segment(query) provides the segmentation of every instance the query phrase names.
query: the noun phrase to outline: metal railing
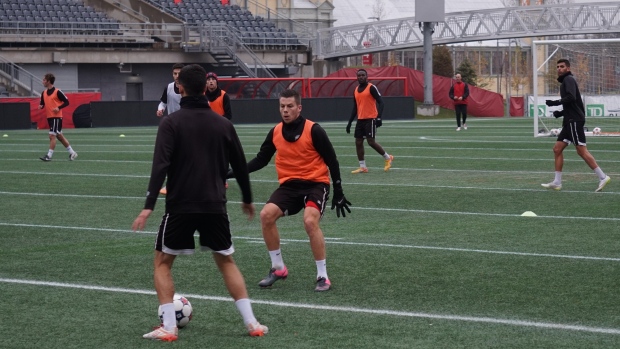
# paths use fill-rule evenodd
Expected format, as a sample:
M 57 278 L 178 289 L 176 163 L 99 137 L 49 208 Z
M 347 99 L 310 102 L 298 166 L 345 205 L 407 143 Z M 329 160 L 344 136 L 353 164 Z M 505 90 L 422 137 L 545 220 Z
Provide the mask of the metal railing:
M 247 46 L 242 39 L 238 30 L 222 23 L 205 23 L 203 24 L 186 25 L 185 36 L 181 46 L 188 52 L 196 51 L 216 53 L 220 52 L 225 53 L 250 77 L 259 77 L 272 78 L 276 76 Z M 250 57 L 254 64 L 254 69 L 250 68 L 246 62 L 242 61 L 239 56 L 241 53 Z
M 183 36 L 183 24 L 155 23 L 131 23 L 109 22 L 85 22 L 77 21 L 55 22 L 25 21 L 1 21 L 0 26 L 0 41 L 13 41 L 17 40 L 31 42 L 43 41 L 48 42 L 80 42 L 84 41 L 93 42 L 116 42 L 133 43 L 137 42 L 148 43 L 155 42 L 155 38 L 167 42 L 180 42 Z
M 0 81 L 4 80 L 10 92 L 19 89 L 26 92 L 31 96 L 39 96 L 41 92 L 34 89 L 34 86 L 40 83 L 41 78 L 37 77 L 14 63 L 1 56 L 0 57 Z
M 245 0 L 240 3 L 241 8 L 248 10 L 255 16 L 260 16 L 267 20 L 275 23 L 278 28 L 282 28 L 289 32 L 295 33 L 304 45 L 309 46 L 313 40 L 312 39 L 316 37 L 316 33 L 308 26 L 301 22 L 293 20 L 291 18 L 271 9 L 268 7 L 253 0 Z
M 602 3 L 546 5 L 540 6 L 528 6 L 470 11 L 445 14 L 445 21 L 435 24 L 432 44 L 444 44 L 525 37 L 537 37 L 563 35 L 616 33 L 620 32 L 620 2 L 606 2 Z M 420 26 L 421 18 L 409 17 L 318 30 L 318 37 L 313 51 L 321 58 L 334 58 L 417 47 L 423 46 L 423 34 Z

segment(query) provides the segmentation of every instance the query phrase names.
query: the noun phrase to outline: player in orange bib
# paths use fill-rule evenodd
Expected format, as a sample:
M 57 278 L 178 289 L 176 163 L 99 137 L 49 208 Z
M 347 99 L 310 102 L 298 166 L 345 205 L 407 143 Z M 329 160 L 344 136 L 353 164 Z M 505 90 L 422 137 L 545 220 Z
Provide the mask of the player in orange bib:
M 218 86 L 218 76 L 212 72 L 208 72 L 207 75 L 207 88 L 206 95 L 212 110 L 220 115 L 225 117 L 231 121 L 232 115 L 230 99 L 227 93 Z
M 310 246 L 315 260 L 317 271 L 315 291 L 320 292 L 330 290 L 331 284 L 326 268 L 326 257 L 324 236 L 319 224 L 329 197 L 330 185 L 329 176 L 332 180 L 334 193 L 331 209 L 336 208 L 337 217 L 345 216 L 345 210 L 350 213 L 350 203 L 345 197 L 342 188 L 339 165 L 334 149 L 324 129 L 319 125 L 301 116 L 301 98 L 298 92 L 289 89 L 282 92 L 279 99 L 282 122 L 270 130 L 256 157 L 247 163 L 249 172 L 254 172 L 268 165 L 274 154 L 276 155 L 275 165 L 280 185 L 267 201 L 260 214 L 263 235 L 271 260 L 271 268 L 267 276 L 259 282 L 259 287 L 270 287 L 278 280 L 288 277 L 288 270 L 283 261 L 280 246 L 280 237 L 276 222 L 279 218 L 297 213 L 304 209 L 303 220 L 305 229 L 310 241 Z M 229 171 L 229 177 L 235 176 Z
M 382 125 L 382 115 L 384 104 L 377 87 L 367 81 L 367 72 L 363 69 L 359 69 L 356 74 L 359 85 L 354 92 L 354 106 L 348 123 L 346 127 L 346 131 L 349 135 L 353 120 L 357 117 L 356 127 L 354 132 L 356 151 L 359 163 L 359 168 L 351 172 L 354 174 L 363 173 L 367 173 L 368 169 L 365 162 L 364 139 L 379 154 L 384 158 L 384 171 L 388 171 L 391 168 L 394 157 L 386 152 L 379 143 L 375 142 L 376 129 Z
M 49 149 L 47 154 L 39 159 L 43 161 L 51 161 L 55 148 L 57 138 L 65 147 L 69 153 L 69 160 L 74 161 L 78 155 L 72 148 L 67 140 L 62 133 L 62 122 L 63 116 L 62 109 L 69 105 L 69 101 L 62 91 L 54 87 L 55 77 L 53 74 L 49 73 L 43 77 L 42 83 L 46 90 L 42 92 L 40 102 L 39 109 L 45 109 L 45 111 L 49 127 Z

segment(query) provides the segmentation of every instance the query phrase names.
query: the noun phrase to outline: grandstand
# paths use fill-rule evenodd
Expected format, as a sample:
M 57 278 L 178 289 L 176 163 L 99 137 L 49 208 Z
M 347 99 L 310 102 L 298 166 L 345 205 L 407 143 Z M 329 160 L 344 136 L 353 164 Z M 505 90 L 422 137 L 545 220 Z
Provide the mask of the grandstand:
M 276 23 L 260 16 L 254 16 L 248 9 L 243 9 L 238 5 L 225 6 L 218 0 L 186 0 L 177 4 L 172 0 L 146 0 L 148 2 L 188 24 L 214 23 L 225 24 L 240 35 L 244 43 L 251 46 L 255 50 L 297 50 L 301 44 L 294 33 L 288 32 L 283 28 L 277 28 Z
M 178 62 L 202 64 L 208 70 L 217 72 L 219 76 L 287 77 L 296 71 L 296 66 L 308 63 L 309 40 L 297 37 L 296 33 L 286 30 L 295 27 L 289 23 L 272 21 L 237 5 L 225 6 L 218 0 L 185 0 L 178 4 L 171 0 L 5 0 L 0 6 L 0 59 L 7 68 L 0 71 L 0 84 L 13 94 L 26 95 L 33 92 L 32 81 L 22 81 L 20 85 L 12 83 L 17 76 L 11 77 L 11 63 L 30 72 L 28 78 L 36 77 L 35 85 L 39 86 L 39 75 L 47 71 L 64 71 L 72 78 L 63 85 L 65 90 L 95 89 L 116 91 L 103 99 L 121 100 L 131 94 L 122 92 L 131 75 L 132 84 L 142 84 L 144 89 L 138 94 L 139 98 L 156 99 L 160 92 L 151 91 L 149 86 L 163 84 L 169 77 L 152 78 L 152 71 L 168 72 L 170 64 Z
M 39 35 L 43 34 L 76 35 L 118 35 L 120 27 L 117 20 L 108 16 L 105 12 L 98 11 L 82 2 L 71 0 L 4 0 L 0 6 L 0 29 L 3 35 L 3 46 L 14 44 L 15 35 Z

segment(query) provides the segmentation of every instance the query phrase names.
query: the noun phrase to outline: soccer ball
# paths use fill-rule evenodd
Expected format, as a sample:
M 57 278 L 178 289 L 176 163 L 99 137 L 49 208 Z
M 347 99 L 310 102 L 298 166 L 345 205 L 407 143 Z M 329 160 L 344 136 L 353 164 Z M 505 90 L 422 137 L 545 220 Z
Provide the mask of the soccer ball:
M 601 128 L 597 127 L 596 126 L 593 130 L 593 134 L 597 135 L 601 134 Z
M 556 136 L 560 133 L 560 129 L 554 128 L 550 130 L 550 135 L 552 136 Z
M 180 295 L 175 294 L 173 298 L 173 302 L 175 310 L 176 315 L 177 327 L 181 328 L 187 325 L 192 318 L 193 312 L 191 304 L 186 298 Z M 161 323 L 163 323 L 163 313 L 160 306 L 158 309 L 158 313 Z

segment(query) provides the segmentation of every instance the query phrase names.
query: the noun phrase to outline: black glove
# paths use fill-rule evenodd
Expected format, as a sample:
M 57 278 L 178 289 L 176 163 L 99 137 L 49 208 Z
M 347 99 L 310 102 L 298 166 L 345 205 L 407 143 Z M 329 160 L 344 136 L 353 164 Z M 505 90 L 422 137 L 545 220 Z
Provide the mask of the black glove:
M 561 105 L 561 102 L 558 100 L 546 100 L 545 102 L 547 106 L 557 106 Z
M 350 134 L 351 124 L 352 123 L 348 123 L 346 127 L 346 133 L 349 134 Z
M 227 174 L 226 177 L 227 179 L 234 178 L 235 178 L 235 176 L 232 169 L 229 169 Z
M 376 117 L 376 127 L 378 128 L 382 126 L 382 120 L 379 116 L 377 119 Z
M 342 191 L 335 191 L 334 196 L 332 200 L 332 205 L 331 209 L 337 208 L 336 209 L 337 216 L 338 218 L 342 214 L 343 217 L 346 217 L 345 212 L 345 208 L 348 213 L 352 213 L 348 206 L 352 204 L 347 200 Z
M 556 118 L 562 117 L 563 115 L 562 111 L 553 111 L 553 116 Z

